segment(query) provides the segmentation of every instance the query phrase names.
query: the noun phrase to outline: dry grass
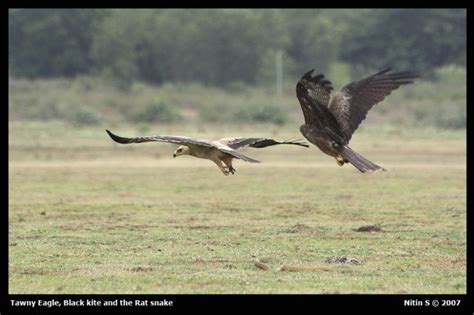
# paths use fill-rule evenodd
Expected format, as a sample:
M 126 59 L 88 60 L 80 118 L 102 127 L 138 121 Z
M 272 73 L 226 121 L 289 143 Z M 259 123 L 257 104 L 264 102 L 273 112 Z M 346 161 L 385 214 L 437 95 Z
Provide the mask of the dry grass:
M 466 293 L 466 148 L 464 132 L 442 132 L 424 129 L 400 130 L 394 127 L 372 127 L 358 131 L 351 144 L 354 149 L 386 168 L 388 172 L 364 176 L 349 166 L 338 167 L 334 161 L 314 148 L 276 147 L 263 150 L 246 148 L 245 153 L 264 162 L 258 165 L 236 162 L 237 175 L 225 177 L 211 162 L 187 157 L 172 159 L 173 145 L 153 144 L 122 146 L 112 143 L 103 130 L 105 126 L 75 129 L 63 124 L 26 124 L 12 123 L 10 127 L 9 204 L 9 293 Z M 249 126 L 232 127 L 217 126 L 203 130 L 190 125 L 183 130 L 167 124 L 152 131 L 210 138 L 238 135 L 272 136 L 281 139 L 298 136 L 297 130 Z M 359 265 L 335 265 L 326 263 L 327 259 L 336 256 L 356 257 L 365 263 Z M 361 233 L 354 230 L 365 225 L 377 225 L 384 230 L 379 233 Z M 131 135 L 141 133 L 129 127 L 117 126 L 111 129 L 119 134 Z M 270 268 L 265 272 L 255 266 L 256 259 Z

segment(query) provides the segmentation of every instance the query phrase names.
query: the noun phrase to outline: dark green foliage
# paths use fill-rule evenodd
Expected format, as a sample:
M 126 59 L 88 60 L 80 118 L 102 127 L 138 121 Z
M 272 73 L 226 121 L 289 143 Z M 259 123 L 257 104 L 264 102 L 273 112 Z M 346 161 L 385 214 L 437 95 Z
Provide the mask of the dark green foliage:
M 466 58 L 466 9 L 393 9 L 391 10 L 378 10 L 366 19 L 362 21 L 350 32 L 343 33 L 343 42 L 347 44 L 341 51 L 341 58 L 369 69 L 377 69 L 389 66 L 399 69 L 415 69 L 426 77 L 432 74 L 432 69 L 444 65 L 455 64 L 465 66 Z
M 113 9 L 101 10 L 79 9 L 11 9 L 9 13 L 9 66 L 11 75 L 26 77 L 70 76 L 101 73 L 117 82 L 119 87 L 128 88 L 135 79 L 158 84 L 169 81 L 194 81 L 213 86 L 228 87 L 234 80 L 252 84 L 274 80 L 276 51 L 284 52 L 283 68 L 286 75 L 298 76 L 314 66 L 320 71 L 327 71 L 331 63 L 342 60 L 352 65 L 355 77 L 370 70 L 391 66 L 400 69 L 412 69 L 431 77 L 433 68 L 449 64 L 466 65 L 466 9 L 293 9 L 289 10 L 273 9 L 258 10 L 254 9 L 145 9 L 135 10 Z
M 9 14 L 9 66 L 12 74 L 17 76 L 32 77 L 70 76 L 91 71 L 95 65 L 90 55 L 90 50 L 96 34 L 95 30 L 96 24 L 107 15 L 107 11 L 84 9 L 79 10 L 71 9 L 10 9 Z

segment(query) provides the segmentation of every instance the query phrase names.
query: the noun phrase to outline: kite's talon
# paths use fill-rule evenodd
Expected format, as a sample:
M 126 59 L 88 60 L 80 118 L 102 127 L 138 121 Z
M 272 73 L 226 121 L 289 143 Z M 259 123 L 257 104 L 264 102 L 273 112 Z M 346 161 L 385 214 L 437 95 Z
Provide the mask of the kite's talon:
M 335 158 L 337 163 L 339 166 L 343 166 L 344 165 L 344 161 L 342 158 L 342 160 L 337 157 Z

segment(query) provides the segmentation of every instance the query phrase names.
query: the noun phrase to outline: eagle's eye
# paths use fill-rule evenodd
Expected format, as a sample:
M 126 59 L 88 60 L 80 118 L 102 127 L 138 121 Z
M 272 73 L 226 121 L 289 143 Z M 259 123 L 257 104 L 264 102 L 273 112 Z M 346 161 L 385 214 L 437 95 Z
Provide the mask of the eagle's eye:
M 183 151 L 182 149 L 178 149 L 178 151 L 179 153 Z

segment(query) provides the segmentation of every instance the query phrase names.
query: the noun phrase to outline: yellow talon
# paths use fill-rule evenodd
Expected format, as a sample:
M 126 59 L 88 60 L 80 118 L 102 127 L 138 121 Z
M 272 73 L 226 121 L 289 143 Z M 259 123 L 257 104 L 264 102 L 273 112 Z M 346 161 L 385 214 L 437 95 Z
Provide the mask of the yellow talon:
M 343 159 L 339 157 L 335 157 L 336 161 L 339 166 L 343 166 L 344 165 L 344 161 Z

